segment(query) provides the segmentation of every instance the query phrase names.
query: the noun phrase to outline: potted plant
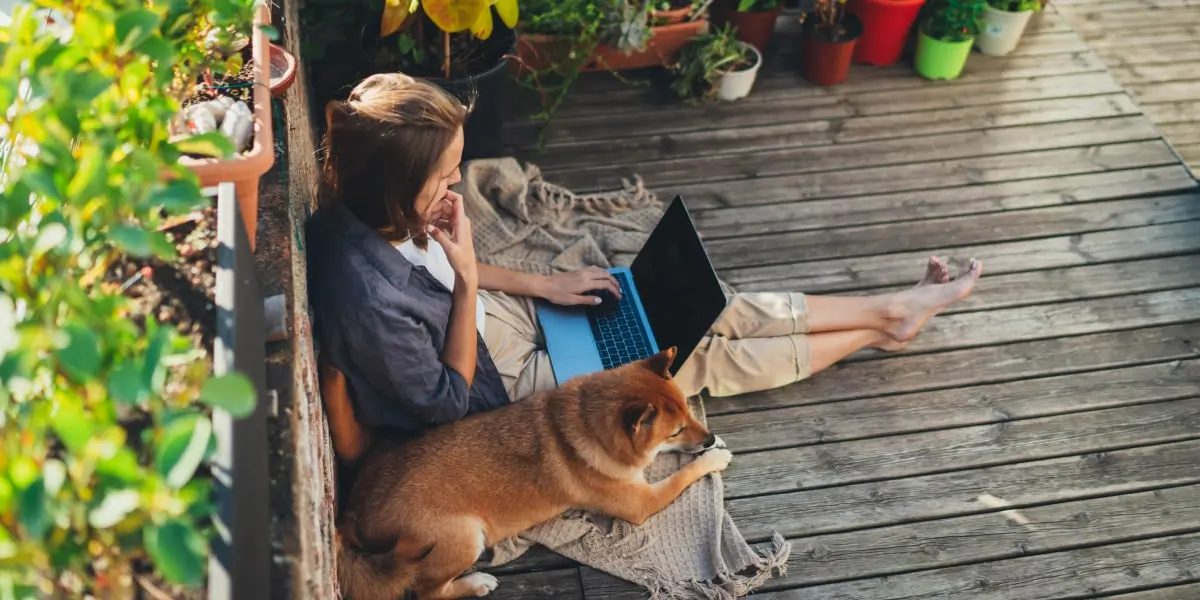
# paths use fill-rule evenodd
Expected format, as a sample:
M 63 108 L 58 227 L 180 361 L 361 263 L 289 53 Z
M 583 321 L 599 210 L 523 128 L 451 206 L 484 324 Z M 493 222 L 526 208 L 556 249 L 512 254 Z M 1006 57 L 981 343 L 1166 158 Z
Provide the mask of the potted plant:
M 723 0 L 716 5 L 715 20 L 718 25 L 731 24 L 736 28 L 739 39 L 752 45 L 763 54 L 767 54 L 767 48 L 773 36 L 776 20 L 783 7 L 781 0 Z
M 464 160 L 498 156 L 503 152 L 504 88 L 508 81 L 508 62 L 515 50 L 515 27 L 518 20 L 518 0 L 482 0 L 471 2 L 448 0 L 380 0 L 381 13 L 378 37 L 363 41 L 373 72 L 398 71 L 434 82 L 474 107 L 465 127 Z M 499 16 L 502 26 L 497 25 L 493 15 Z
M 656 3 L 645 0 L 597 0 L 596 4 L 602 6 L 601 43 L 596 49 L 591 61 L 584 66 L 584 70 L 624 70 L 669 65 L 688 40 L 708 29 L 707 2 L 693 4 L 683 19 L 677 22 L 657 22 L 653 8 Z
M 1007 55 L 1016 48 L 1031 16 L 1034 12 L 1042 10 L 1042 2 L 1038 0 L 989 0 L 983 8 L 978 35 L 974 43 L 984 54 L 998 56 Z
M 217 306 L 207 304 L 206 293 L 215 289 L 218 243 L 197 247 L 201 237 L 191 234 L 234 224 L 239 212 L 232 183 L 225 183 L 224 218 L 215 217 L 196 174 L 179 161 L 184 155 L 232 156 L 233 146 L 219 131 L 174 138 L 170 126 L 198 80 L 219 80 L 241 60 L 208 51 L 256 35 L 254 0 L 195 0 L 163 3 L 102 0 L 63 3 L 42 0 L 18 5 L 0 34 L 5 59 L 0 66 L 0 105 L 6 106 L 6 141 L 0 148 L 0 264 L 0 448 L 0 589 L 13 598 L 80 598 L 201 597 L 229 580 L 213 573 L 209 542 L 220 533 L 246 571 L 230 575 L 239 583 L 255 569 L 264 580 L 270 565 L 266 495 L 257 499 L 259 529 L 251 531 L 248 511 L 222 506 L 211 464 L 226 445 L 217 432 L 264 408 L 252 379 L 233 369 L 217 372 Z M 237 474 L 222 473 L 219 487 L 268 480 L 264 456 L 240 456 Z M 155 294 L 137 294 L 150 280 L 156 284 Z M 266 548 L 266 554 L 241 554 L 251 548 Z M 265 22 L 261 6 L 256 23 Z M 235 324 L 239 315 L 224 313 Z
M 745 97 L 750 93 L 762 62 L 762 55 L 754 46 L 738 39 L 734 27 L 727 25 L 719 30 L 693 38 L 680 52 L 678 59 L 671 67 L 674 77 L 671 87 L 681 98 L 691 102 L 710 101 L 714 99 L 732 101 Z
M 856 41 L 862 33 L 862 24 L 855 16 L 846 14 L 845 7 L 846 0 L 815 0 L 814 10 L 803 16 L 803 28 L 802 65 L 805 78 L 818 85 L 835 85 L 844 81 L 850 66 Z
M 931 0 L 925 7 L 927 13 L 920 25 L 915 57 L 915 70 L 928 79 L 938 80 L 955 79 L 960 75 L 969 55 L 975 36 L 978 32 L 978 18 L 985 0 Z
M 266 5 L 257 5 L 254 18 L 255 27 L 250 35 L 250 61 L 244 60 L 244 50 L 239 49 L 228 57 L 222 57 L 212 41 L 195 47 L 198 52 L 217 52 L 222 59 L 214 64 L 224 66 L 225 76 L 214 79 L 212 66 L 204 69 L 203 82 L 185 93 L 184 108 L 174 122 L 174 140 L 187 140 L 189 151 L 180 161 L 197 175 L 203 188 L 233 181 L 252 250 L 256 239 L 259 180 L 274 164 L 271 92 L 271 47 L 266 28 L 270 21 L 270 13 Z M 205 41 L 216 39 L 217 29 L 202 25 Z M 190 57 L 196 63 L 211 61 L 212 55 Z M 233 146 L 211 145 L 214 140 L 220 141 L 224 136 Z
M 706 6 L 710 0 L 657 0 L 652 6 L 651 17 L 654 25 L 664 25 L 680 23 L 691 20 L 692 16 L 702 11 L 702 6 Z
M 863 33 L 856 46 L 853 58 L 855 62 L 879 66 L 892 65 L 900 59 L 910 30 L 926 0 L 850 0 L 850 12 L 860 19 L 863 25 Z

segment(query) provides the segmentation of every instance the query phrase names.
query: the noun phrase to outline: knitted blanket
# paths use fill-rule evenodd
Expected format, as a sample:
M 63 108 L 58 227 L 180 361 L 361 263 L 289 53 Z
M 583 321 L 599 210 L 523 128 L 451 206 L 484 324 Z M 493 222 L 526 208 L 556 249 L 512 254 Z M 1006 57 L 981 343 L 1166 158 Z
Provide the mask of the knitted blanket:
M 714 474 L 689 487 L 677 500 L 639 527 L 587 511 L 571 511 L 492 548 L 491 567 L 513 560 L 537 543 L 573 560 L 645 587 L 653 600 L 726 600 L 745 596 L 766 582 L 775 571 L 783 574 L 791 548 L 778 533 L 770 546 L 758 551 L 748 544 L 724 509 L 722 478 Z M 630 265 L 665 208 L 639 181 L 625 182 L 622 191 L 581 196 L 544 181 L 535 165 L 522 166 L 513 158 L 474 161 L 465 166 L 459 192 L 464 195 L 467 214 L 472 221 L 477 256 L 486 263 L 527 272 L 551 273 L 591 266 L 609 267 Z M 647 472 L 648 481 L 659 481 L 679 469 L 691 456 L 673 453 L 659 456 Z

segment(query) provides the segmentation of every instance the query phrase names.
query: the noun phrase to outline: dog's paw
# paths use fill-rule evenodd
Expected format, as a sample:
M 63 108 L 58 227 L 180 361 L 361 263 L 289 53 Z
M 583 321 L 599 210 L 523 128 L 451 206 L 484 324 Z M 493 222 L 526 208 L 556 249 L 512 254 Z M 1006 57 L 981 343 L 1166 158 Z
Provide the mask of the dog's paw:
M 728 447 L 725 441 L 718 435 L 714 437 L 714 443 L 710 449 L 725 449 Z
M 499 584 L 498 579 L 490 574 L 481 572 L 477 572 L 465 576 L 461 579 L 464 586 L 472 591 L 476 597 L 481 597 L 486 596 L 497 588 Z
M 717 448 L 706 451 L 696 461 L 701 463 L 706 473 L 722 471 L 727 468 L 732 459 L 733 455 L 729 450 L 722 448 Z

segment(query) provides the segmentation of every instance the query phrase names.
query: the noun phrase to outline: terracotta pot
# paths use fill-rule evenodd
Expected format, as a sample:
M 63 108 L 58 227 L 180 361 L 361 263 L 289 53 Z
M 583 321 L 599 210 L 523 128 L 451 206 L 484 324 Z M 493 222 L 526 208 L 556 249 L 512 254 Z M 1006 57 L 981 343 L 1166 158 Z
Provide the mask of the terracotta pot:
M 270 14 L 265 4 L 260 4 L 256 12 L 253 31 L 251 40 L 255 83 L 253 87 L 254 121 L 253 143 L 249 151 L 229 159 L 198 159 L 183 157 L 180 162 L 197 174 L 202 187 L 214 186 L 223 182 L 231 182 L 235 185 L 239 207 L 252 251 L 255 246 L 259 184 L 260 177 L 269 170 L 274 162 L 274 146 L 272 124 L 272 104 L 270 90 L 270 45 L 266 34 L 260 26 L 270 24 Z
M 691 7 L 683 7 L 683 8 L 659 11 L 659 10 L 651 11 L 652 24 L 665 25 L 680 23 L 684 22 L 691 10 Z
M 516 46 L 516 61 L 510 61 L 511 70 L 519 75 L 527 70 L 542 71 L 566 60 L 572 50 L 571 40 L 563 36 L 543 34 L 520 34 L 517 39 Z
M 850 0 L 849 9 L 863 23 L 863 32 L 855 47 L 853 58 L 854 62 L 882 66 L 892 65 L 900 59 L 912 25 L 926 0 Z
M 296 59 L 292 54 L 282 47 L 276 44 L 270 44 L 270 90 L 273 97 L 281 97 L 293 83 L 296 75 Z
M 624 51 L 607 46 L 602 46 L 598 48 L 593 59 L 582 69 L 586 71 L 634 69 L 655 66 L 666 66 L 672 62 L 677 54 L 690 39 L 707 31 L 709 23 L 705 17 L 693 21 L 661 26 L 652 28 L 653 34 L 643 51 L 636 51 L 627 55 Z
M 768 46 L 773 36 L 777 18 L 782 10 L 782 3 L 778 4 L 774 9 L 763 11 L 740 12 L 736 10 L 737 0 L 726 0 L 717 4 L 717 16 L 716 20 L 719 25 L 729 24 L 736 27 L 738 39 L 752 45 L 761 53 L 766 54 Z
M 817 34 L 816 27 L 818 21 L 814 15 L 809 15 L 805 23 L 802 57 L 804 77 L 811 82 L 821 86 L 837 85 L 845 80 L 851 63 L 856 42 L 862 33 L 862 24 L 854 15 L 846 14 L 842 21 L 842 25 L 847 31 L 847 39 L 835 42 L 826 41 Z

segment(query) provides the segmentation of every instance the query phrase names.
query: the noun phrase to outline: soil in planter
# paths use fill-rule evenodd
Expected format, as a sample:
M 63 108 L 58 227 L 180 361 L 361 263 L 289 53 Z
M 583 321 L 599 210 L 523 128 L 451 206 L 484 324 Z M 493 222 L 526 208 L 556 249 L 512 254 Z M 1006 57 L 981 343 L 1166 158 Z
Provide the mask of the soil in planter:
M 829 27 L 818 25 L 811 28 L 806 34 L 822 42 L 837 44 L 851 41 L 857 38 L 858 34 L 842 24 L 834 27 Z

